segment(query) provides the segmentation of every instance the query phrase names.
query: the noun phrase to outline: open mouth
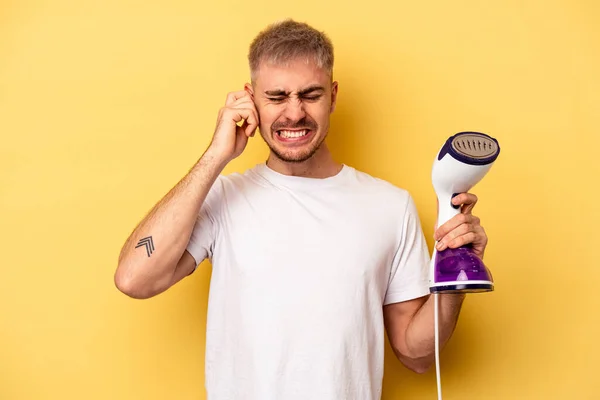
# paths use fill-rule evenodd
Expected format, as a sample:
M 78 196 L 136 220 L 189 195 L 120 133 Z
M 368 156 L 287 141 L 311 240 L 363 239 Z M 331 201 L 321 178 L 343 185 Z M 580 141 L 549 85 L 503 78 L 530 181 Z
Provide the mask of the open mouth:
M 276 131 L 276 135 L 279 140 L 286 142 L 296 142 L 303 141 L 310 137 L 312 133 L 312 131 L 308 129 L 297 129 L 291 130 L 285 129 Z

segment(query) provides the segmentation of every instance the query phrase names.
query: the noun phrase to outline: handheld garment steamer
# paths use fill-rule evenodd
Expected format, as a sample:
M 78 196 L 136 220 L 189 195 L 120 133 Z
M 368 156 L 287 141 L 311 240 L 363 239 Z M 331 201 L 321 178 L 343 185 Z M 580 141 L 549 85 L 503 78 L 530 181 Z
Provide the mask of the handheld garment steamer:
M 460 206 L 454 206 L 451 201 L 454 196 L 461 193 L 467 192 L 481 180 L 489 170 L 498 156 L 500 149 L 497 140 L 485 134 L 477 132 L 461 132 L 449 137 L 438 153 L 432 167 L 432 181 L 438 200 L 438 216 L 437 223 L 438 227 L 460 213 Z M 456 249 L 447 248 L 439 252 L 434 248 L 430 265 L 429 279 L 430 291 L 436 297 L 434 302 L 435 334 L 435 349 L 438 391 L 438 399 L 441 399 L 441 392 L 439 359 L 438 294 L 443 293 L 471 293 L 493 291 L 494 285 L 491 273 L 486 267 L 483 262 L 473 251 L 470 244 Z

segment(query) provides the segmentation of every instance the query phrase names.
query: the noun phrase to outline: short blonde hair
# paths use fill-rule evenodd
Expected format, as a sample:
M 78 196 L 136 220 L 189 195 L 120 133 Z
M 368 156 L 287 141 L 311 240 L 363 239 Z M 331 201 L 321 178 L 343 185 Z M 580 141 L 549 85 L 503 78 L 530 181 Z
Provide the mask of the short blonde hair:
M 295 21 L 290 19 L 272 24 L 258 34 L 250 46 L 248 57 L 252 81 L 254 81 L 261 62 L 265 61 L 278 65 L 284 65 L 288 62 L 300 58 L 306 58 L 307 62 L 311 58 L 320 68 L 324 68 L 332 77 L 334 58 L 332 42 L 325 33 L 319 31 L 305 23 Z

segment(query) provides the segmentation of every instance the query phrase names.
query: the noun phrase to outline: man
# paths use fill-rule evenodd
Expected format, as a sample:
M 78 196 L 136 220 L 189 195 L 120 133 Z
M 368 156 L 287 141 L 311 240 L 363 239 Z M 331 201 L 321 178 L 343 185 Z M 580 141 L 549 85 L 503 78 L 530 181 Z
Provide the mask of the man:
M 210 145 L 186 176 L 162 199 L 132 233 L 122 250 L 114 280 L 119 290 L 134 298 L 147 298 L 159 294 L 193 272 L 204 259 L 209 258 L 213 264 L 207 326 L 206 385 L 209 399 L 280 400 L 373 400 L 381 398 L 385 328 L 398 359 L 411 370 L 424 373 L 434 360 L 433 298 L 428 297 L 428 251 L 414 203 L 406 191 L 333 160 L 325 141 L 329 128 L 329 118 L 335 107 L 339 84 L 332 79 L 333 51 L 329 38 L 307 25 L 288 20 L 271 26 L 256 37 L 248 52 L 252 83 L 228 95 Z M 453 199 L 464 211 L 436 231 L 439 249 L 470 244 L 481 257 L 488 240 L 477 218 L 470 213 L 477 200 L 473 194 L 463 193 Z M 257 128 L 271 151 L 267 161 L 241 174 L 221 175 L 225 165 L 240 155 Z M 463 299 L 463 295 L 440 295 L 440 337 L 442 347 L 452 335 Z

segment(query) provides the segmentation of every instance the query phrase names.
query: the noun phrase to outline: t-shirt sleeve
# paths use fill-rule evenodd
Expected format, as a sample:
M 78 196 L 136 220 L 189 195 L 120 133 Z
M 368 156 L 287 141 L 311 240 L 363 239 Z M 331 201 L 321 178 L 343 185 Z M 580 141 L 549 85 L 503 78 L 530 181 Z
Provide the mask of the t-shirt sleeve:
M 429 294 L 429 286 L 428 277 L 430 256 L 415 204 L 411 196 L 409 196 L 402 223 L 400 228 L 398 246 L 392 262 L 390 278 L 386 295 L 384 301 L 384 305 L 401 302 L 424 296 Z
M 221 176 L 215 182 L 209 191 L 201 208 L 196 218 L 195 224 L 189 241 L 186 249 L 194 259 L 196 263 L 194 270 L 206 259 L 212 259 L 213 252 L 218 230 L 219 217 L 218 215 L 222 202 L 222 187 Z

